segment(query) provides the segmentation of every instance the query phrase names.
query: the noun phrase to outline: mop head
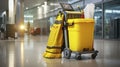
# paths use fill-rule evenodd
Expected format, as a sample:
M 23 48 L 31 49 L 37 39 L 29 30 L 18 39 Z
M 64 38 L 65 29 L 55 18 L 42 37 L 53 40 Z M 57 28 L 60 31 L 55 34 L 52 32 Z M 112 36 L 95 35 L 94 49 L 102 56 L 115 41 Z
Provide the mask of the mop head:
M 44 58 L 53 59 L 57 58 L 61 58 L 61 53 L 55 54 L 47 52 L 46 51 L 43 55 Z
M 61 48 L 63 44 L 63 29 L 62 31 L 63 23 L 63 19 L 64 15 L 63 14 L 59 14 L 56 19 L 56 21 L 51 28 L 50 33 L 48 40 L 47 47 L 46 46 L 46 51 L 44 52 L 43 57 L 48 58 L 61 58 L 61 49 L 63 48 Z

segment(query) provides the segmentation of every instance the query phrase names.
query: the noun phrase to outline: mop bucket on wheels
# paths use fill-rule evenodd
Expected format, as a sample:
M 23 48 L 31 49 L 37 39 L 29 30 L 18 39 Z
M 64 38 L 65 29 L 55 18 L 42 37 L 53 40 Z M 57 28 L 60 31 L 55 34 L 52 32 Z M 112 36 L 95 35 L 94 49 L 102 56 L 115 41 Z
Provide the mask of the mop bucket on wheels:
M 69 48 L 65 48 L 64 53 L 64 57 L 69 59 L 70 58 L 72 54 L 70 53 L 75 53 L 75 56 L 73 56 L 77 59 L 81 59 L 81 54 L 92 53 L 93 53 L 91 56 L 94 60 L 97 55 L 98 51 L 95 51 L 93 47 L 94 37 L 94 20 L 92 19 L 68 19 L 67 24 L 68 22 L 68 36 L 69 44 Z
M 70 25 L 72 23 L 74 25 L 68 26 L 69 40 L 69 46 L 70 50 L 79 52 L 87 50 L 89 51 L 93 49 L 93 40 L 94 26 L 94 20 L 92 19 L 76 19 L 72 20 L 74 19 L 69 19 L 68 22 Z
M 43 57 L 48 58 L 61 58 L 61 50 L 63 43 L 63 29 L 62 31 L 63 23 L 63 16 L 64 18 L 63 14 L 60 13 L 60 15 L 59 13 L 56 19 L 56 21 L 51 28 L 50 33 L 48 40 L 48 41 L 47 45 L 46 50 L 43 55 Z

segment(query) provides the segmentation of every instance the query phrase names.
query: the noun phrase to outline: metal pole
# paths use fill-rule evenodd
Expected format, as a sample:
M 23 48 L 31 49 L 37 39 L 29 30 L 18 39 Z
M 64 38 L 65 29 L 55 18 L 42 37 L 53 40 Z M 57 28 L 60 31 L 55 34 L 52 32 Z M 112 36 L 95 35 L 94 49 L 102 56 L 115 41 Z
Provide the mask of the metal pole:
M 69 48 L 69 42 L 68 35 L 69 37 L 68 32 L 67 25 L 66 20 L 67 22 L 66 12 L 64 10 L 64 19 L 65 17 L 64 22 L 64 36 L 65 40 L 64 38 L 66 48 Z

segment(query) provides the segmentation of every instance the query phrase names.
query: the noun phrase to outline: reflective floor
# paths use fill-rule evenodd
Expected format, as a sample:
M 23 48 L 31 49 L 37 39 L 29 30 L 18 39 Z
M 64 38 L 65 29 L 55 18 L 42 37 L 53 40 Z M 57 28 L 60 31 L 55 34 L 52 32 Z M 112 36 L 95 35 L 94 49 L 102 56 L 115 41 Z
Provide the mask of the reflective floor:
M 80 60 L 68 59 L 61 58 L 63 59 L 46 59 L 42 57 L 42 55 L 45 50 L 48 36 L 26 36 L 23 38 L 19 38 L 15 40 L 14 39 L 4 40 L 0 40 L 0 67 L 120 67 L 120 42 L 118 41 L 101 40 L 95 40 L 94 43 L 95 50 L 96 48 L 99 52 L 99 53 L 96 59 L 94 60 L 90 59 L 90 57 L 85 55 L 85 56 L 81 57 L 84 59 Z

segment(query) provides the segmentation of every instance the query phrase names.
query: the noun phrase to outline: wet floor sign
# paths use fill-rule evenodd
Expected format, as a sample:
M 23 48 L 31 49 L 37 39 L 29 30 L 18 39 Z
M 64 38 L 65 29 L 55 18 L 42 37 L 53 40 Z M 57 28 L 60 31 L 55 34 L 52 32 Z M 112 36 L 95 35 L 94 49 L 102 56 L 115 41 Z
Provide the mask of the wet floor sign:
M 51 28 L 49 36 L 47 45 L 46 50 L 43 55 L 43 57 L 48 58 L 61 58 L 61 50 L 63 43 L 63 33 L 62 29 L 63 25 L 63 16 L 64 18 L 63 14 L 60 14 L 60 12 L 56 18 L 56 21 L 55 22 Z

